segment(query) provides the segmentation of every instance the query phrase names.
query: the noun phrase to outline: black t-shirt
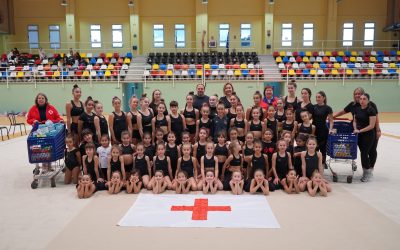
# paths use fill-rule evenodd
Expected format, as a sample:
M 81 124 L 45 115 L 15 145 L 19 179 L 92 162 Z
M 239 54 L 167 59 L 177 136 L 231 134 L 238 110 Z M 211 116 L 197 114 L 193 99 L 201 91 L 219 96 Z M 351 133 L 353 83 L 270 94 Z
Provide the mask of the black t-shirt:
M 39 113 L 40 117 L 40 122 L 42 122 L 47 120 L 46 117 L 46 111 L 47 105 L 42 105 L 44 106 L 38 106 Z
M 315 104 L 314 107 L 313 115 L 312 120 L 313 118 L 313 123 L 316 127 L 318 130 L 318 128 L 322 129 L 326 128 L 326 120 L 328 116 L 329 115 L 333 113 L 332 109 L 330 106 L 326 105 L 321 105 Z
M 193 105 L 196 109 L 200 110 L 203 104 L 204 103 L 208 103 L 209 99 L 209 96 L 205 95 L 202 96 L 194 95 L 194 101 Z
M 357 107 L 355 110 L 354 116 L 356 120 L 356 126 L 359 130 L 364 128 L 368 126 L 370 121 L 369 122 L 370 117 L 375 116 L 377 115 L 376 110 L 370 105 L 366 107 L 368 108 L 362 109 L 361 106 Z
M 354 118 L 354 115 L 356 108 L 360 107 L 360 104 L 358 103 L 350 102 L 344 109 L 345 112 L 348 113 L 350 112 Z M 369 106 L 373 108 L 375 110 L 376 114 L 378 114 L 378 110 L 376 104 L 374 102 L 370 101 L 369 104 Z
M 296 112 L 296 120 L 298 123 L 302 123 L 303 122 L 301 118 L 301 112 L 304 111 L 308 111 L 310 114 L 310 120 L 313 116 L 314 109 L 314 105 L 312 103 L 308 103 L 307 105 L 303 107 L 301 106 L 301 102 L 299 102 L 295 114 Z
M 231 106 L 231 105 L 227 97 L 225 96 L 222 97 L 218 100 L 223 103 L 224 103 L 225 108 L 230 108 Z

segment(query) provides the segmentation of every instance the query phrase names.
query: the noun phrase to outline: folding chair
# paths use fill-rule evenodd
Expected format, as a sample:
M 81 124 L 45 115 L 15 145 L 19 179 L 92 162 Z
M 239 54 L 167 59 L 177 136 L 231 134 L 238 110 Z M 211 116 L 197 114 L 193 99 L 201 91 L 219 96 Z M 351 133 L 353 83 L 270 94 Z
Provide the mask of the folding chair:
M 22 130 L 22 126 L 24 127 L 25 133 L 26 135 L 27 133 L 25 123 L 17 123 L 16 120 L 16 114 L 12 113 L 8 113 L 7 115 L 10 122 L 10 129 L 9 127 L 8 131 L 11 132 L 11 128 L 13 128 L 13 135 L 15 134 L 15 130 L 16 126 L 19 126 L 21 135 L 23 135 Z

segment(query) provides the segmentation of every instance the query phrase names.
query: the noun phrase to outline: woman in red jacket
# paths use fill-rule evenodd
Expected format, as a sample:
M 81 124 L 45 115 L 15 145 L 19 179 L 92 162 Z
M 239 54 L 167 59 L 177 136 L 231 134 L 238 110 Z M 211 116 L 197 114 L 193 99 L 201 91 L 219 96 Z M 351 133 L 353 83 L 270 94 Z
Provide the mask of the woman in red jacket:
M 50 120 L 54 123 L 60 122 L 64 122 L 63 121 L 55 107 L 51 105 L 48 103 L 48 99 L 46 95 L 42 93 L 38 93 L 35 99 L 35 105 L 32 106 L 29 111 L 27 115 L 27 123 L 33 125 L 31 124 L 38 123 L 44 123 L 48 120 Z
M 278 102 L 279 98 L 274 96 L 273 90 L 273 86 L 267 85 L 264 89 L 264 97 L 261 102 L 260 105 L 265 111 L 268 109 L 268 106 L 273 105 L 276 110 L 277 104 L 277 100 Z

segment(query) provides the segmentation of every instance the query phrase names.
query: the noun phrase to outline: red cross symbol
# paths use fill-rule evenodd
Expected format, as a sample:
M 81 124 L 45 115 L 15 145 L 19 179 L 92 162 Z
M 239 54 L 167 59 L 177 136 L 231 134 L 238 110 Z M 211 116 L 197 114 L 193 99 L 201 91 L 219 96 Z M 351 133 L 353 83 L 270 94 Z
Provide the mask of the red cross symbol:
M 209 211 L 231 211 L 231 206 L 208 206 L 208 199 L 195 199 L 194 206 L 171 206 L 171 211 L 192 211 L 192 220 L 207 220 L 207 215 Z

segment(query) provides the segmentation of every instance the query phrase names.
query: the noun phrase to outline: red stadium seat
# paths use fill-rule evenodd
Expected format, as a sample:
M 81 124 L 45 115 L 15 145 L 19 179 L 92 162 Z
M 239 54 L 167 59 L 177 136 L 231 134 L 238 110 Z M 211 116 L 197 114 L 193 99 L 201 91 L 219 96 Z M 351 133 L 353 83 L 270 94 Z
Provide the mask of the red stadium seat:
M 273 57 L 275 57 L 275 58 L 279 56 L 281 54 L 279 52 L 275 51 L 273 53 Z
M 99 57 L 104 59 L 106 56 L 106 54 L 104 53 L 100 53 Z

